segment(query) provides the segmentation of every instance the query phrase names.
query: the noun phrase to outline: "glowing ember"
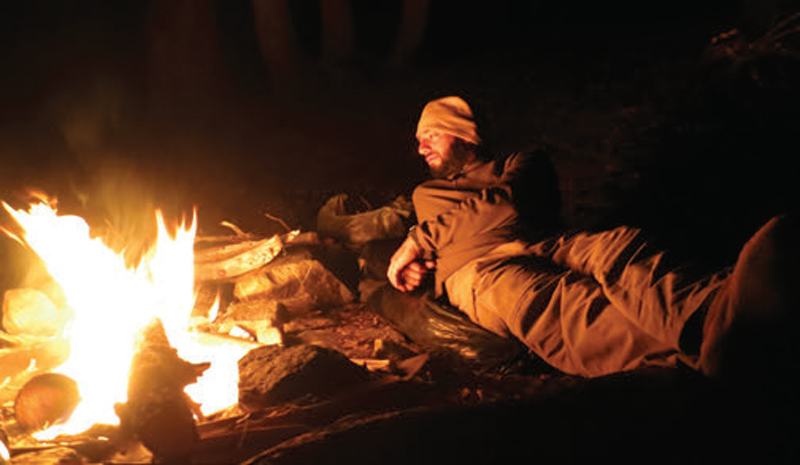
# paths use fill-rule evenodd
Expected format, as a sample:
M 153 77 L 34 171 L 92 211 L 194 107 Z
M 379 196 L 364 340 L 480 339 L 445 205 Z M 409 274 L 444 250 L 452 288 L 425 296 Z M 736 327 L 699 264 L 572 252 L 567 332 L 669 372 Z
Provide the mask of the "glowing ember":
M 63 288 L 67 303 L 76 317 L 65 329 L 70 349 L 69 359 L 55 371 L 70 377 L 77 382 L 82 400 L 67 424 L 51 428 L 38 437 L 80 433 L 95 423 L 118 424 L 113 404 L 126 401 L 127 381 L 136 333 L 155 317 L 161 318 L 171 345 L 177 349 L 180 357 L 193 363 L 212 362 L 211 367 L 189 393 L 195 401 L 201 403 L 205 414 L 236 404 L 238 373 L 236 362 L 254 345 L 221 338 L 200 338 L 199 334 L 187 331 L 194 302 L 194 260 L 193 249 L 196 230 L 196 211 L 190 226 L 181 221 L 174 234 L 169 234 L 161 213 L 155 213 L 158 229 L 156 242 L 136 266 L 126 266 L 124 257 L 110 249 L 98 238 L 92 238 L 88 224 L 78 216 L 60 215 L 46 201 L 31 206 L 28 211 L 16 210 L 2 203 L 23 229 L 21 237 L 7 233 L 31 247 L 43 260 L 49 273 Z

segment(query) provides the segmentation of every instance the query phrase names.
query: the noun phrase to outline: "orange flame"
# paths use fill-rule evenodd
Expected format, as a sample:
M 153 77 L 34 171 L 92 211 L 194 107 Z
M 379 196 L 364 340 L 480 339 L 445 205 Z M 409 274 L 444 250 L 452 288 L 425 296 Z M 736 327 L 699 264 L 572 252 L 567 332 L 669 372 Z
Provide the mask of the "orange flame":
M 211 361 L 211 367 L 196 384 L 187 387 L 187 391 L 207 414 L 237 403 L 238 361 L 253 345 L 230 340 L 222 347 L 220 340 L 202 342 L 188 327 L 194 302 L 194 256 L 193 247 L 197 224 L 195 211 L 190 226 L 181 221 L 173 235 L 168 233 L 161 211 L 155 213 L 158 229 L 156 242 L 135 266 L 128 267 L 123 256 L 107 247 L 100 238 L 92 238 L 88 224 L 79 216 L 61 215 L 45 200 L 25 211 L 13 209 L 3 201 L 4 206 L 24 230 L 20 238 L 6 232 L 30 247 L 41 257 L 49 273 L 63 289 L 67 304 L 74 317 L 65 330 L 70 349 L 69 359 L 55 370 L 74 379 L 78 384 L 82 401 L 67 423 L 47 430 L 39 435 L 41 439 L 59 434 L 79 433 L 96 423 L 118 424 L 113 404 L 125 401 L 130 360 L 133 354 L 135 334 L 155 317 L 161 319 L 171 344 L 182 358 L 194 363 Z

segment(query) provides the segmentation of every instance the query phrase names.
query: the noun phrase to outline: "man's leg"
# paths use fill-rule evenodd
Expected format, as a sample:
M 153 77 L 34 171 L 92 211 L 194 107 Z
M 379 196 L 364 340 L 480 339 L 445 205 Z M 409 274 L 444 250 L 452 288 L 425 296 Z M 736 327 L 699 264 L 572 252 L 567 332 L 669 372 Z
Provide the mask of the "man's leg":
M 703 344 L 689 362 L 709 375 L 720 375 L 720 371 L 741 372 L 742 367 L 767 364 L 781 366 L 800 361 L 800 345 L 793 342 L 796 338 L 792 335 L 799 323 L 798 311 L 800 296 L 796 288 L 799 279 L 800 247 L 797 242 L 800 232 L 800 220 L 795 216 L 779 216 L 771 219 L 744 245 L 735 265 L 699 279 L 671 263 L 667 253 L 652 250 L 637 229 L 623 227 L 600 233 L 583 233 L 557 238 L 531 246 L 530 252 L 565 266 L 594 276 L 613 305 L 638 326 L 649 334 L 671 345 L 678 344 L 685 353 L 687 333 L 696 332 Z
M 529 251 L 535 255 L 549 259 L 567 268 L 593 277 L 600 285 L 611 304 L 637 327 L 659 341 L 693 355 L 698 355 L 701 326 L 705 314 L 717 307 L 726 305 L 727 291 L 731 269 L 725 268 L 715 273 L 702 276 L 672 262 L 669 252 L 655 250 L 644 238 L 641 230 L 635 228 L 619 227 L 612 230 L 594 233 L 583 232 L 555 238 L 530 246 Z M 687 334 L 692 326 L 697 327 L 697 338 L 692 338 Z M 690 344 L 691 339 L 698 339 Z
M 516 337 L 547 363 L 566 373 L 588 376 L 598 376 L 639 367 L 648 364 L 675 364 L 677 347 L 671 346 L 648 335 L 616 309 L 604 295 L 602 287 L 590 276 L 555 266 L 541 258 L 515 254 L 511 246 L 461 269 L 448 279 L 446 284 L 450 301 L 464 311 L 473 321 L 498 334 Z
M 800 317 L 798 311 L 800 296 L 798 292 L 800 255 L 800 245 L 796 242 L 800 236 L 800 218 L 793 216 L 779 216 L 771 219 L 744 245 L 735 265 L 724 304 L 706 318 L 704 329 L 705 334 L 700 362 L 703 370 L 708 373 L 730 378 L 745 376 L 752 377 L 756 369 L 767 369 L 782 372 L 800 362 L 800 346 L 796 334 Z

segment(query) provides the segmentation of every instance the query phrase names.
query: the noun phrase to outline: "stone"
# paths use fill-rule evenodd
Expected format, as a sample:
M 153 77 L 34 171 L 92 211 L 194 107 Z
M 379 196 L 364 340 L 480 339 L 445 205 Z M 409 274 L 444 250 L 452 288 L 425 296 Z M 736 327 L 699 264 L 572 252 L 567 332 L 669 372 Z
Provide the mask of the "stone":
M 345 389 L 364 383 L 372 377 L 366 368 L 353 362 L 342 353 L 333 349 L 307 344 L 290 347 L 274 346 L 259 347 L 248 352 L 239 362 L 239 406 L 246 411 L 253 411 L 310 396 L 321 398 L 327 398 Z

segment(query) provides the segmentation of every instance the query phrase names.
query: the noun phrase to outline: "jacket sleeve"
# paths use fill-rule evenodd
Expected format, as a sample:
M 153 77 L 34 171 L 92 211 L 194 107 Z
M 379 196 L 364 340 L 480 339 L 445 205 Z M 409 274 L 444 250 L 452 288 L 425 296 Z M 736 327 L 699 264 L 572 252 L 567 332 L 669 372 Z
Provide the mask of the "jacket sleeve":
M 411 235 L 425 251 L 432 255 L 454 244 L 458 244 L 459 249 L 484 246 L 506 240 L 513 233 L 517 223 L 518 215 L 513 199 L 513 187 L 518 175 L 515 171 L 522 166 L 519 158 L 512 156 L 505 162 L 503 172 L 491 174 L 490 180 L 472 180 L 468 177 L 449 181 L 435 180 L 424 183 L 414 191 L 414 202 L 420 222 Z
M 473 197 L 467 198 L 457 203 L 451 208 L 427 220 L 422 220 L 412 232 L 412 236 L 425 251 L 432 254 L 454 243 L 461 243 L 465 244 L 483 242 L 490 236 L 497 236 L 497 232 L 509 230 L 514 224 L 518 214 L 510 200 L 509 192 L 505 188 L 495 187 L 481 190 Z
M 518 237 L 539 238 L 552 232 L 560 222 L 560 200 L 555 171 L 544 151 L 514 153 L 500 164 L 502 168 L 492 175 L 492 182 L 461 183 L 457 181 L 430 181 L 419 186 L 414 193 L 414 202 L 420 222 L 411 235 L 427 253 L 435 252 L 459 242 L 459 248 L 477 247 Z

